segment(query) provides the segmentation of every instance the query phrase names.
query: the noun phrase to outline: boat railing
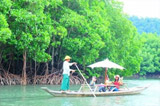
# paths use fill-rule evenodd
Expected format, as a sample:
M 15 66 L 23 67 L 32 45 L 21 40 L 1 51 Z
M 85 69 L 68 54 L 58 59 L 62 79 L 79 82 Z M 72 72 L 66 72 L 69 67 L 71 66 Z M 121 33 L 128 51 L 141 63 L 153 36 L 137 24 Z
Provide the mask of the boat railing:
M 91 92 L 91 91 L 87 85 L 88 84 L 82 84 L 78 91 L 79 92 Z M 92 87 L 91 86 L 92 92 L 97 92 L 99 90 L 97 88 L 99 87 L 95 85 L 96 86 Z
M 88 84 L 82 84 L 78 91 L 79 92 L 91 92 L 91 91 L 87 85 Z M 97 84 L 93 87 L 91 87 L 93 93 L 94 92 L 98 92 L 98 89 L 100 84 Z M 121 89 L 120 87 L 120 90 L 125 90 L 123 89 L 128 90 L 129 90 L 128 85 L 125 83 L 124 82 Z M 107 90 L 109 91 L 108 87 L 114 86 L 113 83 L 112 85 L 108 85 Z M 113 88 L 112 90 L 109 92 L 112 92 Z

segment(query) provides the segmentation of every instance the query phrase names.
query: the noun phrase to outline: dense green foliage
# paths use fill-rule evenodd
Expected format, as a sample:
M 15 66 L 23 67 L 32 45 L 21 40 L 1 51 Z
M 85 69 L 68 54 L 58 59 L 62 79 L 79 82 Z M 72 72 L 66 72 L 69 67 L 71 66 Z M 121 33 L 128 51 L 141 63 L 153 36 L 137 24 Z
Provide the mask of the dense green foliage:
M 146 75 L 147 73 L 151 73 L 160 72 L 160 37 L 154 34 L 149 34 L 143 33 L 141 36 L 144 42 L 144 46 L 143 46 L 141 55 L 143 58 L 143 62 L 142 60 L 141 66 L 140 75 Z
M 160 19 L 156 18 L 141 18 L 135 16 L 128 18 L 131 20 L 138 30 L 138 31 L 141 35 L 143 32 L 150 33 L 158 33 L 156 34 L 160 35 Z
M 142 54 L 141 52 L 141 56 L 143 59 L 142 63 L 141 61 L 140 73 L 138 74 L 143 75 L 158 73 L 160 72 L 160 57 L 159 59 L 160 53 L 159 54 L 160 50 L 160 39 L 158 35 L 160 35 L 160 19 L 154 18 L 139 18 L 135 16 L 133 17 L 128 18 L 133 22 L 133 25 L 135 25 L 139 33 L 140 33 L 139 38 L 140 39 L 142 39 L 143 45 L 142 49 L 141 50 Z
M 0 48 L 0 66 L 4 69 L 14 74 L 19 74 L 22 72 L 24 76 L 25 71 L 27 71 L 28 76 L 32 78 L 34 71 L 43 74 L 45 69 L 46 73 L 56 71 L 53 69 L 61 69 L 63 59 L 65 55 L 70 55 L 74 61 L 76 61 L 83 71 L 86 76 L 91 76 L 95 75 L 98 76 L 103 75 L 104 71 L 98 69 L 92 70 L 85 67 L 88 65 L 96 61 L 99 61 L 108 58 L 112 61 L 121 65 L 125 67 L 125 71 L 113 70 L 109 71 L 111 75 L 118 74 L 122 75 L 127 76 L 131 75 L 140 71 L 140 62 L 141 64 L 140 50 L 142 45 L 140 40 L 138 40 L 136 28 L 132 24 L 128 19 L 128 17 L 124 15 L 122 11 L 122 7 L 121 3 L 114 0 L 0 0 Z

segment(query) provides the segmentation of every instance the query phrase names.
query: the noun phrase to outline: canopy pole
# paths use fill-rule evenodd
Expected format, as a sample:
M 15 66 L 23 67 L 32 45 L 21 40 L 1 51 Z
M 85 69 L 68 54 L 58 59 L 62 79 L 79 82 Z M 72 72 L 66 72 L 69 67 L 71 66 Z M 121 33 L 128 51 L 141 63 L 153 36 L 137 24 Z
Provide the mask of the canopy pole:
M 106 66 L 105 71 L 105 80 L 104 82 L 105 84 L 107 79 L 108 81 L 108 75 L 107 74 L 108 68 Z
M 76 67 L 80 73 L 85 82 L 89 88 L 92 93 L 95 98 L 96 96 L 94 92 L 93 92 L 90 86 L 87 82 L 85 78 L 76 64 L 75 65 Z

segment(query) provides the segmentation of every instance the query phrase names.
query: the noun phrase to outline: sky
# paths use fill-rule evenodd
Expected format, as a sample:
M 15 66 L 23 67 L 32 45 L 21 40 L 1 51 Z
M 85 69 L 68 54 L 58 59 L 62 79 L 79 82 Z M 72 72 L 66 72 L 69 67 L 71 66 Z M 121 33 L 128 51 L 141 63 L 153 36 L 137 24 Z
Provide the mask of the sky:
M 131 16 L 135 15 L 134 16 L 144 17 L 155 18 L 160 18 L 160 0 L 118 0 L 121 1 L 124 3 L 123 11 L 129 15 Z

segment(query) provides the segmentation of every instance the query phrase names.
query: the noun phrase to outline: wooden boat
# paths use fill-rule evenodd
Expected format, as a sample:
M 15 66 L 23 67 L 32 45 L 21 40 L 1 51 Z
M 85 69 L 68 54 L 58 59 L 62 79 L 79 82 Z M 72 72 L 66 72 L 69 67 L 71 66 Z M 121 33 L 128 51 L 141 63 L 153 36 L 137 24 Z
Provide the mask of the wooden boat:
M 141 93 L 141 92 L 149 87 L 149 84 L 148 86 L 140 87 L 135 87 L 122 89 L 119 91 L 114 91 L 116 92 L 111 91 L 101 92 L 94 91 L 94 94 L 97 96 L 119 96 L 128 95 L 132 95 Z M 89 97 L 93 96 L 93 92 L 88 91 L 84 91 L 78 90 L 80 91 L 64 91 L 66 92 L 62 91 L 56 91 L 49 89 L 46 87 L 41 87 L 42 89 L 55 97 Z

